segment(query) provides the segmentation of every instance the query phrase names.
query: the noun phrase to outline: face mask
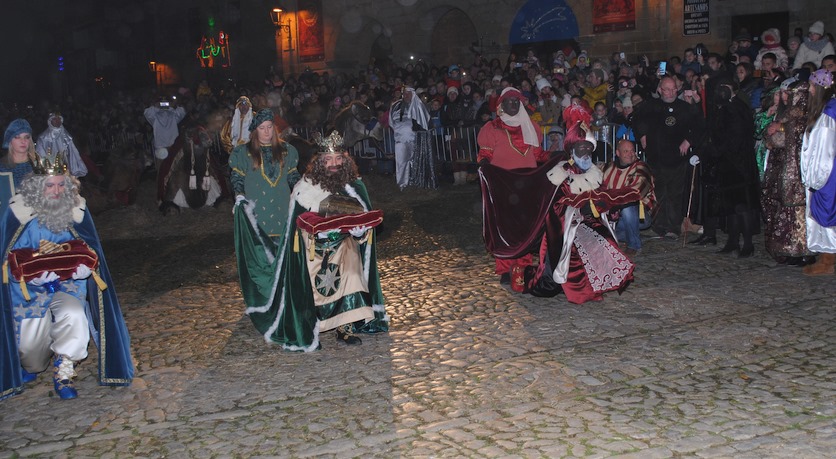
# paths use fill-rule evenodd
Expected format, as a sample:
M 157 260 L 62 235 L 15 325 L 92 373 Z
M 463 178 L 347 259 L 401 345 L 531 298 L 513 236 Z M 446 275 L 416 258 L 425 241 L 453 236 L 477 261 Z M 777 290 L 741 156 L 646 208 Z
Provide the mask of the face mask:
M 588 170 L 592 167 L 593 163 L 591 156 L 587 156 L 579 157 L 574 154 L 573 152 L 572 157 L 575 163 L 578 167 L 584 171 Z

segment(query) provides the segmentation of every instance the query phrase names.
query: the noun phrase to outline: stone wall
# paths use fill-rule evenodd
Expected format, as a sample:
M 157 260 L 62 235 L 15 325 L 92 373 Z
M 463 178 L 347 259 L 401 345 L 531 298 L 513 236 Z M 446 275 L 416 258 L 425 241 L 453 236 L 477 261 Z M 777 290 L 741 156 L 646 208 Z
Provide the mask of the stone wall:
M 498 57 L 504 62 L 510 49 L 507 43 L 511 21 L 525 1 L 479 0 L 356 0 L 349 2 L 338 0 L 324 0 L 327 51 L 326 62 L 310 64 L 311 69 L 337 68 L 346 70 L 364 68 L 369 61 L 375 40 L 390 48 L 393 61 L 400 63 L 408 62 L 410 56 L 427 59 L 439 56 L 459 56 L 458 62 L 467 63 L 472 55 L 468 49 L 472 42 L 481 43 L 485 58 Z M 653 59 L 682 54 L 683 49 L 700 42 L 712 49 L 723 53 L 737 30 L 731 30 L 731 18 L 735 16 L 787 11 L 789 18 L 789 30 L 802 26 L 804 32 L 814 20 L 823 20 L 830 30 L 836 30 L 836 11 L 831 0 L 710 0 L 710 34 L 683 36 L 683 0 L 636 0 L 636 31 L 592 34 L 591 0 L 565 0 L 576 16 L 580 33 L 578 40 L 582 48 L 587 49 L 592 57 L 607 58 L 613 51 L 623 51 L 632 56 L 646 54 Z

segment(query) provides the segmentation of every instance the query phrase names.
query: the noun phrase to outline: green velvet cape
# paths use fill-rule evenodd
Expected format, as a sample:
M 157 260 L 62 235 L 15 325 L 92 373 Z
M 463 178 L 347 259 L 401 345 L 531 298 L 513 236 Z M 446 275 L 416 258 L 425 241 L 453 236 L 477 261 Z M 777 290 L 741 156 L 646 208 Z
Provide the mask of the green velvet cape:
M 334 302 L 319 306 L 315 305 L 306 261 L 308 244 L 296 224 L 296 217 L 310 209 L 310 196 L 305 196 L 312 185 L 304 178 L 292 191 L 286 234 L 276 243 L 255 225 L 251 205 L 237 206 L 234 212 L 234 229 L 236 254 L 243 297 L 247 306 L 246 312 L 266 341 L 280 344 L 287 350 L 309 352 L 320 348 L 319 340 L 320 322 L 358 308 L 368 307 L 373 310 L 374 319 L 352 323 L 353 332 L 374 333 L 388 331 L 388 317 L 385 312 L 376 259 L 376 236 L 363 240 L 358 245 L 369 291 L 351 293 Z M 361 202 L 366 210 L 371 210 L 368 194 L 362 181 L 358 180 L 345 187 L 345 195 L 354 197 Z M 344 238 L 353 236 L 344 234 L 317 241 L 317 250 L 340 243 Z M 314 200 L 322 197 L 318 193 Z

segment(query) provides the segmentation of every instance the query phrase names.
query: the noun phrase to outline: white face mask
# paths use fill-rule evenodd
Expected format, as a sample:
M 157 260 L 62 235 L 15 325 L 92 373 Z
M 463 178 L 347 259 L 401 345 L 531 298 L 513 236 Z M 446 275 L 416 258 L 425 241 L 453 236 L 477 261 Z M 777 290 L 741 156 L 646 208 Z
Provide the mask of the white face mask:
M 593 163 L 591 156 L 578 157 L 573 152 L 572 157 L 575 163 L 578 167 L 584 171 L 588 170 L 592 167 Z

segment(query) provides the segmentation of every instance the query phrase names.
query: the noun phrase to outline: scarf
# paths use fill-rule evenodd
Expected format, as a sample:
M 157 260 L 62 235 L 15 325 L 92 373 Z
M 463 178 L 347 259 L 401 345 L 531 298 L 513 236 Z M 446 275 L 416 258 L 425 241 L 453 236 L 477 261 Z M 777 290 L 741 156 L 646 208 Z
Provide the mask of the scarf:
M 500 113 L 500 119 L 509 126 L 521 128 L 524 144 L 537 147 L 540 146 L 539 136 L 521 100 L 520 108 L 516 115 L 511 116 L 506 113 Z M 498 100 L 500 106 L 503 100 L 510 97 L 510 93 L 514 93 L 521 98 L 522 96 L 521 92 L 515 88 L 511 87 L 507 87 L 502 92 Z

